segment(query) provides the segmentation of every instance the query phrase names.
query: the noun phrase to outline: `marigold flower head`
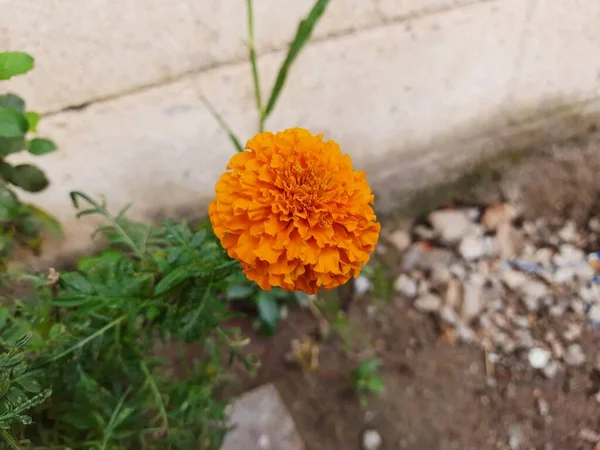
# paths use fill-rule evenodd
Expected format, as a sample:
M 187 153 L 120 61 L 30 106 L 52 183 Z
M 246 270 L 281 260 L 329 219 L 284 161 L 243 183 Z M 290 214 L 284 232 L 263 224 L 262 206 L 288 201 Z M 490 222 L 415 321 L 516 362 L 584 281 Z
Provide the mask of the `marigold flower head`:
M 293 128 L 275 134 L 268 132 L 258 134 L 246 144 L 247 151 L 234 155 L 216 185 L 216 197 L 209 207 L 209 215 L 215 233 L 230 256 L 240 262 L 247 277 L 265 290 L 277 286 L 289 291 L 298 290 L 314 295 L 322 287 L 330 289 L 343 284 L 360 273 L 361 267 L 366 263 L 378 240 L 380 228 L 371 205 L 374 200 L 364 172 L 354 170 L 349 155 L 343 155 L 336 141 L 323 141 L 322 135 L 312 135 L 308 130 Z

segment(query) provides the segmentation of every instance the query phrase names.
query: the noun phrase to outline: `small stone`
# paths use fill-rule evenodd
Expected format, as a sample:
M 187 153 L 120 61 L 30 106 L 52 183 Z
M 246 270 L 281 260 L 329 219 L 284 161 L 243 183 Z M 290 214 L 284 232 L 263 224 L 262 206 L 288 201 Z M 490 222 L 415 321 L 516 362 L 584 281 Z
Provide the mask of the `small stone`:
M 567 324 L 567 328 L 563 333 L 563 338 L 568 342 L 572 342 L 579 338 L 581 336 L 582 332 L 582 327 L 579 325 L 572 323 Z
M 268 435 L 264 434 L 263 434 L 259 436 L 258 442 L 258 446 L 260 450 L 270 450 L 271 448 L 270 439 Z
M 360 296 L 360 295 L 364 295 L 371 290 L 372 286 L 371 282 L 367 277 L 363 275 L 359 275 L 358 277 L 354 279 L 354 285 L 356 294 Z
M 527 297 L 534 299 L 540 299 L 548 294 L 548 287 L 544 283 L 537 281 L 532 280 L 528 280 L 528 282 L 521 286 L 521 290 L 523 294 Z
M 451 274 L 459 280 L 463 280 L 465 279 L 467 275 L 467 271 L 466 267 L 460 264 L 452 264 L 449 269 Z
M 589 318 L 592 323 L 600 323 L 600 305 L 593 305 L 590 309 L 588 313 Z
M 471 222 L 467 211 L 459 209 L 440 209 L 429 214 L 428 219 L 436 233 L 440 236 L 442 240 L 449 244 L 457 243 L 465 236 L 468 234 L 473 227 L 473 223 Z
M 549 308 L 549 314 L 553 317 L 561 317 L 565 312 L 567 308 L 565 304 L 561 302 L 554 305 Z
M 517 327 L 526 329 L 530 327 L 530 325 L 529 320 L 527 316 L 519 315 L 512 317 L 512 320 L 513 324 Z
M 375 317 L 377 313 L 377 309 L 376 305 L 371 305 L 373 304 L 366 306 L 366 313 L 367 317 L 372 318 L 374 318 Z
M 501 274 L 501 280 L 512 290 L 517 290 L 521 288 L 526 285 L 529 280 L 527 276 L 523 273 L 519 271 L 511 269 L 507 269 L 509 270 L 504 270 Z
M 456 279 L 451 279 L 448 283 L 447 288 L 445 294 L 445 303 L 453 308 L 458 310 L 462 306 L 463 298 L 463 286 L 461 282 Z
M 419 239 L 427 240 L 431 240 L 435 238 L 436 236 L 436 232 L 432 229 L 423 225 L 418 225 L 413 228 L 413 231 Z
M 509 446 L 511 450 L 518 450 L 523 440 L 523 433 L 520 425 L 514 424 L 509 426 L 509 431 L 508 429 L 509 437 Z
M 392 232 L 389 236 L 389 240 L 395 247 L 398 251 L 403 252 L 409 247 L 411 243 L 411 239 L 410 234 L 407 230 L 399 229 Z
M 529 351 L 528 355 L 528 359 L 530 364 L 532 368 L 537 369 L 541 369 L 549 363 L 551 356 L 551 352 L 545 349 L 538 347 L 534 347 Z
M 483 298 L 481 289 L 477 284 L 470 282 L 464 286 L 464 293 L 463 302 L 461 310 L 461 317 L 467 322 L 471 321 L 475 317 L 483 310 Z
M 552 259 L 555 252 L 552 248 L 544 247 L 536 250 L 534 254 L 534 263 L 544 266 L 548 266 L 552 263 Z
M 544 399 L 542 398 L 538 398 L 537 403 L 539 414 L 543 417 L 544 417 L 548 416 L 549 412 L 549 406 L 548 402 Z
M 580 345 L 578 344 L 573 344 L 568 347 L 565 353 L 565 361 L 568 365 L 573 366 L 580 366 L 585 363 L 586 357 Z
M 372 430 L 367 430 L 363 433 L 362 440 L 362 445 L 364 450 L 376 450 L 380 448 L 382 443 L 382 439 L 380 434 L 376 430 L 370 429 Z
M 559 369 L 559 365 L 557 361 L 551 360 L 543 367 L 542 372 L 547 379 L 553 379 L 557 374 Z
M 440 311 L 440 318 L 445 322 L 450 325 L 455 325 L 458 321 L 458 316 L 455 310 L 450 306 L 446 304 L 446 305 L 442 306 L 441 310 Z
M 581 440 L 591 443 L 595 444 L 599 442 L 600 442 L 600 434 L 595 431 L 588 428 L 581 429 L 578 435 Z
M 528 349 L 534 347 L 535 343 L 533 338 L 529 330 L 525 329 L 517 329 L 513 332 L 516 339 L 516 342 L 519 348 Z
M 455 331 L 457 337 L 461 342 L 466 343 L 474 343 L 477 339 L 477 334 L 469 327 L 462 325 L 457 326 Z
M 470 261 L 476 260 L 485 256 L 488 250 L 488 247 L 485 240 L 482 236 L 476 236 L 470 235 L 464 237 L 461 241 L 459 247 L 459 252 L 464 259 Z
M 414 307 L 418 310 L 422 312 L 431 312 L 438 311 L 442 305 L 442 301 L 440 297 L 434 294 L 428 293 L 430 294 L 425 294 L 416 299 L 414 303 Z
M 516 209 L 508 203 L 498 203 L 490 205 L 486 208 L 482 216 L 481 221 L 482 225 L 488 230 L 493 231 L 501 224 L 509 224 L 516 218 L 518 214 Z
M 577 241 L 580 237 L 577 231 L 577 228 L 574 222 L 570 221 L 565 224 L 565 225 L 558 233 L 559 238 L 564 242 L 571 243 Z
M 594 217 L 590 219 L 588 223 L 588 227 L 591 228 L 589 229 L 595 232 L 600 232 L 600 218 L 596 217 Z
M 433 286 L 445 286 L 449 282 L 452 277 L 452 275 L 449 269 L 446 265 L 437 264 L 432 268 L 430 276 L 430 280 Z
M 521 300 L 529 312 L 536 312 L 539 310 L 540 306 L 540 299 L 535 297 L 526 297 Z
M 411 245 L 403 255 L 401 268 L 405 272 L 409 272 L 413 270 L 431 270 L 434 266 L 439 264 L 448 265 L 452 263 L 455 257 L 451 251 L 446 249 L 432 247 L 429 243 L 419 242 Z
M 401 274 L 396 280 L 394 284 L 394 287 L 397 292 L 407 298 L 412 299 L 417 296 L 418 290 L 418 285 L 416 281 L 405 274 Z

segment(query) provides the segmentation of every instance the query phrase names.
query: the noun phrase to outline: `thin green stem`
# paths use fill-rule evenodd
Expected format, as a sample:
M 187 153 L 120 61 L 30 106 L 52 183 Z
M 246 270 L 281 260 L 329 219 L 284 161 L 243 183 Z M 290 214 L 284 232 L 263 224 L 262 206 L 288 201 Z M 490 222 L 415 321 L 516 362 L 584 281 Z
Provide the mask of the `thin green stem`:
M 105 435 L 100 450 L 105 450 L 107 446 L 115 427 L 115 422 L 120 411 L 123 405 L 125 399 L 131 390 L 130 386 L 126 391 L 121 397 L 112 414 L 106 429 Z
M 248 31 L 249 39 L 249 55 L 254 85 L 255 100 L 259 118 L 259 130 L 261 133 L 264 129 L 264 122 L 265 118 L 262 104 L 261 93 L 257 63 L 257 59 L 254 34 L 254 22 L 253 5 L 252 0 L 247 0 Z
M 97 331 L 79 342 L 73 346 L 57 355 L 43 362 L 35 368 L 37 369 L 44 366 L 65 356 L 82 347 L 92 340 L 101 335 L 109 329 L 117 325 L 127 317 L 124 315 L 114 320 Z
M 140 366 L 146 377 L 149 386 L 155 398 L 163 424 L 164 430 L 169 430 L 169 425 L 168 418 L 165 406 L 160 392 L 154 378 L 150 372 L 145 362 L 146 361 L 140 361 Z
M 13 438 L 6 430 L 2 429 L 1 428 L 0 433 L 3 438 L 13 450 L 22 450 L 20 446 L 18 444 Z
M 217 111 L 210 101 L 202 94 L 200 94 L 199 98 L 209 112 L 221 127 L 228 135 L 233 144 L 238 152 L 244 152 L 244 148 L 230 127 L 220 114 Z

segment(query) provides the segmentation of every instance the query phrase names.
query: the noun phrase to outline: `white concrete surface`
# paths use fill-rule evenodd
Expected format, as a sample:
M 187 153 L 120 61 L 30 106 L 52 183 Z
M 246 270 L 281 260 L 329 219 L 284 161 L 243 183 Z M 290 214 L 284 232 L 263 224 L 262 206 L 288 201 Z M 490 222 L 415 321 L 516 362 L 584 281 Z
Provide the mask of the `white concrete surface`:
M 486 0 L 481 1 L 453 0 L 334 0 L 313 41 L 300 56 L 267 128 L 274 130 L 300 125 L 336 140 L 352 155 L 356 166 L 367 171 L 380 199 L 445 180 L 472 161 L 543 134 L 560 137 L 573 131 L 600 110 L 600 4 L 595 0 Z M 92 102 L 86 109 L 56 113 L 44 119 L 40 129 L 58 142 L 61 151 L 37 159 L 54 183 L 41 195 L 27 196 L 58 215 L 67 229 L 68 242 L 51 244 L 45 254 L 50 259 L 60 252 L 87 248 L 91 223 L 75 221 L 67 192 L 77 188 L 95 195 L 104 194 L 115 209 L 132 200 L 136 217 L 148 219 L 163 215 L 202 215 L 213 193 L 213 186 L 234 150 L 225 135 L 198 100 L 199 92 L 205 92 L 244 142 L 257 128 L 249 66 L 244 60 L 244 7 L 230 0 L 199 2 L 184 11 L 157 0 L 124 0 L 120 17 L 106 1 L 94 0 L 80 4 L 82 12 L 76 14 L 73 0 L 54 0 L 41 7 L 39 2 L 23 1 L 33 15 L 31 22 L 11 4 L 17 19 L 0 18 L 0 36 L 9 35 L 12 48 L 25 48 L 37 55 L 39 71 L 10 84 L 42 110 L 55 111 L 77 103 Z M 297 19 L 308 9 L 310 1 L 284 1 L 291 9 L 289 15 L 273 0 L 255 0 L 262 55 L 259 61 L 265 90 L 271 85 L 288 40 L 294 35 Z M 45 39 L 34 40 L 35 33 L 23 33 L 28 23 L 37 24 Z M 73 74 L 65 68 L 79 60 L 80 66 Z M 74 24 L 77 16 L 84 18 L 88 26 Z M 45 40 L 55 32 L 57 43 Z M 70 46 L 65 43 L 74 36 L 80 37 Z

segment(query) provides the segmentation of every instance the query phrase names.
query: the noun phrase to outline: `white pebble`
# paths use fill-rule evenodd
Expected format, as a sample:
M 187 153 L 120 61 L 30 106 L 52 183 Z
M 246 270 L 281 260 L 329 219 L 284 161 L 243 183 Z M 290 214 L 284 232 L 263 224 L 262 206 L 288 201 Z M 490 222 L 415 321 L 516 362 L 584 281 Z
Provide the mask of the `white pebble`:
M 382 443 L 382 439 L 379 433 L 375 430 L 366 430 L 363 435 L 362 439 L 362 443 L 364 450 L 375 450 L 379 449 Z
M 441 298 L 436 295 L 432 294 L 426 294 L 416 299 L 414 304 L 415 308 L 420 311 L 425 312 L 431 312 L 439 310 L 442 304 Z
M 401 274 L 396 280 L 394 284 L 394 287 L 396 291 L 405 297 L 411 299 L 417 296 L 418 290 L 418 286 L 416 281 L 405 274 Z
M 528 359 L 531 366 L 535 369 L 542 369 L 550 361 L 551 353 L 550 351 L 539 347 L 534 347 L 529 351 L 528 355 Z
M 371 281 L 366 277 L 362 275 L 360 275 L 354 280 L 354 284 L 355 290 L 357 295 L 363 295 L 367 293 L 371 288 L 372 286 Z

